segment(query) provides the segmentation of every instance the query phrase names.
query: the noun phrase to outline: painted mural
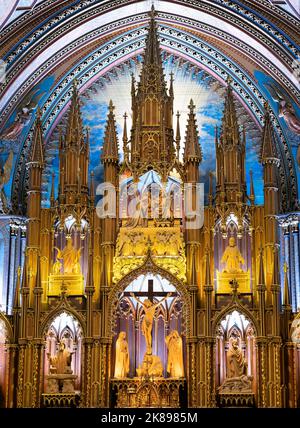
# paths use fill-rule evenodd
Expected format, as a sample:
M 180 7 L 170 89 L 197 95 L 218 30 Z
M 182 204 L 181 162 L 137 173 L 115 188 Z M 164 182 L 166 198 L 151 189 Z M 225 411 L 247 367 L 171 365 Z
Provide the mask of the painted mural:
M 224 86 L 206 72 L 184 61 L 170 55 L 164 57 L 164 64 L 165 76 L 168 86 L 170 81 L 170 73 L 174 73 L 174 129 L 176 129 L 176 111 L 180 112 L 181 153 L 183 153 L 185 132 L 189 102 L 192 97 L 197 109 L 197 118 L 199 134 L 199 142 L 202 148 L 203 160 L 200 166 L 200 174 L 201 180 L 205 185 L 206 203 L 208 188 L 209 172 L 215 170 L 215 128 L 221 126 L 224 100 Z M 114 68 L 96 81 L 81 95 L 83 124 L 90 129 L 90 171 L 94 172 L 96 187 L 103 179 L 103 171 L 100 160 L 109 100 L 113 101 L 115 108 L 115 112 L 119 141 L 119 146 L 122 158 L 122 140 L 124 113 L 128 114 L 127 129 L 130 130 L 131 124 L 131 102 L 130 89 L 132 72 L 138 82 L 141 68 L 142 56 L 138 57 Z M 240 102 L 236 101 L 236 105 L 240 126 L 245 126 L 247 141 L 246 177 L 249 185 L 249 174 L 252 169 L 253 173 L 256 201 L 259 205 L 263 203 L 263 192 L 262 169 L 257 163 L 260 147 L 261 132 L 258 126 L 249 115 Z M 54 132 L 49 142 L 48 161 L 44 174 L 43 193 L 43 202 L 45 207 L 49 206 L 49 197 L 51 185 L 51 177 L 53 170 L 55 174 L 55 188 L 58 189 L 58 127 Z M 60 126 L 65 126 L 67 119 L 67 112 L 61 120 Z
M 13 177 L 13 173 L 21 147 L 34 121 L 37 109 L 37 108 L 42 106 L 48 96 L 55 79 L 55 76 L 48 76 L 27 93 L 0 132 L 0 191 L 2 195 L 0 199 L 0 204 L 4 204 L 7 205 L 6 210 L 10 208 L 10 199 Z

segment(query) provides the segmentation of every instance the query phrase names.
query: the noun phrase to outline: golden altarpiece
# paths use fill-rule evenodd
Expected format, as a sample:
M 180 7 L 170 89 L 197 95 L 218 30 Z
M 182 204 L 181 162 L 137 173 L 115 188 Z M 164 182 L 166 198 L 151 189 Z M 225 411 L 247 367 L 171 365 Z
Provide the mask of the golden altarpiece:
M 222 128 L 216 131 L 216 190 L 210 177 L 209 204 L 202 211 L 197 204 L 199 175 L 202 160 L 193 101 L 189 104 L 182 160 L 179 113 L 175 133 L 173 129 L 173 75 L 168 89 L 165 82 L 154 14 L 152 10 L 142 70 L 138 83 L 132 77 L 132 127 L 129 137 L 124 114 L 123 153 L 125 158 L 120 162 L 113 103 L 110 101 L 101 161 L 105 170 L 101 203 L 96 206 L 93 176 L 89 176 L 89 135 L 83 130 L 76 81 L 74 85 L 66 135 L 60 135 L 60 168 L 58 198 L 52 185 L 50 209 L 41 208 L 41 181 L 43 169 L 43 138 L 40 116 L 36 120 L 35 131 L 28 169 L 29 177 L 27 242 L 24 272 L 19 271 L 13 316 L 13 328 L 6 324 L 12 339 L 6 350 L 6 389 L 4 393 L 7 407 L 73 406 L 92 407 L 211 407 L 222 406 L 295 407 L 299 384 L 294 371 L 284 372 L 285 363 L 294 368 L 297 351 L 288 334 L 291 318 L 288 285 L 286 279 L 283 307 L 280 306 L 280 293 L 277 224 L 278 200 L 277 171 L 279 163 L 273 139 L 273 133 L 267 105 L 261 147 L 261 160 L 264 170 L 264 206 L 256 206 L 253 183 L 247 195 L 245 176 L 245 136 L 238 125 L 230 79 L 227 84 Z M 187 213 L 186 206 L 189 200 L 191 209 Z

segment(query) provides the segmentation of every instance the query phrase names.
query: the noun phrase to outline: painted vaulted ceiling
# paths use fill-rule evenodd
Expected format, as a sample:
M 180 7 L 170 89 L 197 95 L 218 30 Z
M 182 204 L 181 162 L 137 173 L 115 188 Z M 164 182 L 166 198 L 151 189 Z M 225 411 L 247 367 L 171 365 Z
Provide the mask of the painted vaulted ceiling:
M 23 213 L 26 193 L 26 163 L 30 149 L 33 125 L 37 108 L 41 107 L 45 145 L 46 164 L 43 177 L 43 205 L 48 206 L 51 175 L 58 171 L 58 129 L 65 126 L 72 88 L 72 82 L 76 77 L 81 97 L 83 121 L 91 130 L 91 152 L 90 169 L 94 171 L 98 183 L 102 178 L 100 158 L 107 108 L 110 99 L 114 101 L 118 128 L 121 137 L 124 111 L 130 114 L 130 74 L 134 73 L 138 79 L 152 1 L 114 0 L 110 1 L 92 0 L 21 0 L 4 2 L 0 24 L 0 168 L 4 165 L 12 150 L 14 157 L 10 180 L 3 186 L 8 205 L 14 213 Z M 259 162 L 260 139 L 265 101 L 270 104 L 281 162 L 280 173 L 283 209 L 287 211 L 298 209 L 300 120 L 300 24 L 296 1 L 242 0 L 164 1 L 153 1 L 157 14 L 157 24 L 167 82 L 170 71 L 174 73 L 175 110 L 181 113 L 181 135 L 184 137 L 188 102 L 192 96 L 197 108 L 197 117 L 203 161 L 200 167 L 202 180 L 207 184 L 209 171 L 215 170 L 214 127 L 220 124 L 223 108 L 224 88 L 227 77 L 231 75 L 239 121 L 246 128 L 247 138 L 246 174 L 253 170 L 257 203 L 263 203 L 262 171 Z

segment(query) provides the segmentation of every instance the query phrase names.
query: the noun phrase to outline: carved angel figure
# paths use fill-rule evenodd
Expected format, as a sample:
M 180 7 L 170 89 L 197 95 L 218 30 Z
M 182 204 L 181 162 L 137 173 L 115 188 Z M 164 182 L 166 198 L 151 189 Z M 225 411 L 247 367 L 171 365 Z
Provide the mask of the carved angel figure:
M 5 184 L 9 181 L 11 173 L 13 160 L 13 151 L 10 151 L 9 155 L 4 165 L 0 174 L 0 190 L 1 192 Z

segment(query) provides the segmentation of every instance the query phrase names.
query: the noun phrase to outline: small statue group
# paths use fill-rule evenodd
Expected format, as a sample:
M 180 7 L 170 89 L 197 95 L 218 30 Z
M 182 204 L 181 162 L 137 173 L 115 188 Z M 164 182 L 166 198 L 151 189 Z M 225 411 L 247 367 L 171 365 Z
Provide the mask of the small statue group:
M 71 364 L 72 358 L 72 354 L 68 351 L 64 342 L 59 343 L 59 348 L 57 354 L 53 357 L 49 357 L 50 365 L 50 374 L 72 374 Z
M 180 336 L 177 330 L 172 330 L 165 340 L 168 350 L 168 354 L 167 371 L 171 378 L 180 378 L 184 377 L 183 356 L 182 338 Z M 128 377 L 130 369 L 129 353 L 128 344 L 126 337 L 126 332 L 121 331 L 116 342 L 116 356 L 114 377 L 117 379 L 123 379 Z M 143 361 L 137 369 L 137 375 L 140 377 L 144 377 L 148 376 L 159 377 L 163 377 L 163 366 L 159 356 L 146 352 Z
M 76 250 L 73 246 L 71 237 L 67 237 L 67 241 L 66 245 L 62 251 L 58 247 L 54 247 L 57 251 L 56 261 L 54 262 L 52 270 L 53 274 L 60 274 L 61 272 L 62 264 L 61 259 L 63 263 L 64 274 L 81 274 L 80 257 L 82 248 Z

